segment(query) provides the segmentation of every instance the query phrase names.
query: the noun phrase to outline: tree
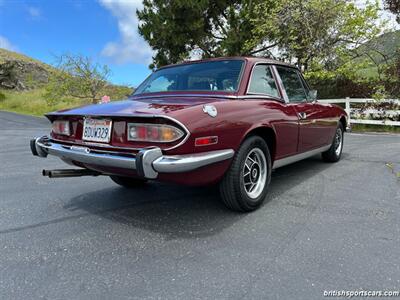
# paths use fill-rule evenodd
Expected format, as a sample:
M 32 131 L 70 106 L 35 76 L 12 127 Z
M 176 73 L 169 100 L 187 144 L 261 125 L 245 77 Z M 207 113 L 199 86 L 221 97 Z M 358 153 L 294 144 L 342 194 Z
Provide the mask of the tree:
M 90 57 L 79 55 L 65 54 L 55 58 L 57 59 L 56 66 L 58 70 L 51 76 L 50 81 L 46 89 L 46 97 L 49 101 L 53 101 L 60 97 L 70 96 L 75 98 L 90 99 L 94 104 L 100 99 L 101 91 L 108 85 L 107 81 L 110 71 L 107 66 L 94 63 Z
M 257 13 L 255 9 L 257 4 L 263 2 L 266 10 L 272 12 L 278 6 L 277 1 L 271 0 L 177 0 L 173 1 L 159 0 L 143 0 L 144 8 L 136 13 L 140 21 L 139 32 L 156 52 L 151 68 L 177 62 L 190 57 L 195 52 L 205 57 L 244 55 L 251 55 L 270 48 L 275 45 L 263 45 L 262 49 L 258 47 L 262 44 L 264 37 L 251 34 L 255 25 L 251 20 Z
M 378 33 L 379 29 L 375 24 L 378 8 L 378 4 L 369 4 L 364 8 L 359 8 L 352 2 L 345 0 L 246 0 L 242 1 L 230 0 L 178 0 L 174 1 L 160 0 L 145 0 L 143 9 L 137 12 L 140 21 L 139 32 L 156 52 L 151 67 L 174 63 L 187 58 L 195 51 L 202 57 L 245 55 L 254 55 L 273 56 L 273 53 L 278 53 L 277 58 L 294 62 L 306 69 L 315 61 L 321 62 L 328 61 L 339 51 L 360 44 Z
M 399 24 L 400 22 L 400 0 L 386 0 L 384 1 L 385 5 L 385 9 L 389 10 L 391 12 L 396 15 L 396 19 Z
M 365 8 L 359 8 L 352 2 L 345 0 L 283 0 L 277 13 L 272 16 L 265 12 L 262 2 L 256 10 L 262 13 L 254 20 L 256 30 L 258 35 L 264 35 L 261 31 L 265 30 L 264 36 L 268 36 L 271 31 L 271 27 L 275 29 L 275 41 L 279 48 L 281 54 L 281 58 L 297 64 L 306 71 L 312 63 L 321 63 L 325 64 L 335 60 L 339 54 L 349 49 L 353 49 L 374 37 L 380 32 L 380 27 L 376 25 L 379 7 L 377 3 L 373 4 L 367 4 Z M 265 21 L 268 17 L 271 20 L 266 25 Z

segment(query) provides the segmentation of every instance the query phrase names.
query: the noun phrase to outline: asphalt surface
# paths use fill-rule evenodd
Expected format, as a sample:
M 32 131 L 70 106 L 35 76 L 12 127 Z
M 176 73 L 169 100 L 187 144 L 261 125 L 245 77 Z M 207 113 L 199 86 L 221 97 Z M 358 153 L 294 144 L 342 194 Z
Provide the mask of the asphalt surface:
M 0 113 L 0 299 L 7 299 L 155 299 L 322 299 L 324 290 L 400 290 L 400 180 L 395 173 L 400 171 L 400 135 L 346 134 L 342 160 L 335 164 L 323 163 L 318 156 L 277 170 L 273 174 L 267 203 L 256 212 L 245 214 L 232 213 L 220 203 L 217 188 L 192 188 L 153 182 L 139 190 L 126 190 L 116 185 L 107 177 L 91 177 L 60 179 L 49 179 L 41 176 L 41 168 L 64 168 L 64 163 L 55 158 L 41 159 L 31 155 L 28 144 L 30 137 L 48 133 L 49 127 L 47 120 L 4 112 Z

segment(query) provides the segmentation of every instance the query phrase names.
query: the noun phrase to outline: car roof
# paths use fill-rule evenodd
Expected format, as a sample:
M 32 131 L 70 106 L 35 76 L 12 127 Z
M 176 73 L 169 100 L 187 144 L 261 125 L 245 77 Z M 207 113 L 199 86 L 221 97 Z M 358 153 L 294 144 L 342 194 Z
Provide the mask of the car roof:
M 270 64 L 281 65 L 289 67 L 297 68 L 297 67 L 291 64 L 281 61 L 273 59 L 261 57 L 249 56 L 231 56 L 229 57 L 223 57 L 211 58 L 196 60 L 189 60 L 179 63 L 163 66 L 157 69 L 158 70 L 162 69 L 181 65 L 198 63 L 214 61 L 231 60 L 244 60 L 249 62 L 253 64 L 258 63 L 263 63 Z

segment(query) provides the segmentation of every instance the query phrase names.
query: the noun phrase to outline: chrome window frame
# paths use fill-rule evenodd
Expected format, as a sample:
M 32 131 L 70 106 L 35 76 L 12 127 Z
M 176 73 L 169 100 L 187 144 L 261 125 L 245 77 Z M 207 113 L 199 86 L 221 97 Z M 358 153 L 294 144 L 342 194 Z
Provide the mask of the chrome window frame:
M 277 76 L 278 78 L 279 76 L 279 83 L 281 84 L 282 90 L 284 93 L 285 102 L 288 103 L 294 104 L 301 103 L 305 103 L 309 102 L 306 91 L 304 87 L 303 79 L 300 77 L 302 76 L 300 73 L 299 69 L 295 67 L 279 65 L 280 66 L 274 66 Z M 294 70 L 296 74 L 300 81 L 301 85 L 302 85 L 305 97 L 303 101 L 290 101 L 285 88 L 281 77 L 278 70 L 278 67 L 288 69 Z
M 275 67 L 274 65 L 269 63 L 263 62 L 257 62 L 253 64 L 249 77 L 246 88 L 246 91 L 244 96 L 240 96 L 238 97 L 243 97 L 243 99 L 252 98 L 265 98 L 278 100 L 282 102 L 286 102 L 282 94 L 278 84 L 278 80 L 277 79 L 273 68 Z M 270 70 L 276 85 L 279 96 L 279 97 L 272 95 L 264 93 L 253 93 L 249 92 L 249 89 L 251 81 L 254 71 L 255 67 L 259 65 L 263 65 L 267 66 Z

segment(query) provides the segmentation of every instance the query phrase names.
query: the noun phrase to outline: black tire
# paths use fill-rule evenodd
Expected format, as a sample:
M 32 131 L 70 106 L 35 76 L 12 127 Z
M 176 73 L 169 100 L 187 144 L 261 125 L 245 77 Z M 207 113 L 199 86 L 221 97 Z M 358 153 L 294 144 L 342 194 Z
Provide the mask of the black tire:
M 113 175 L 109 177 L 112 178 L 110 179 L 119 185 L 122 186 L 126 188 L 135 188 L 140 187 L 145 185 L 147 181 L 146 179 L 141 179 L 129 177 L 117 176 Z
M 244 141 L 235 155 L 230 168 L 225 175 L 220 184 L 220 192 L 223 203 L 231 210 L 242 212 L 248 212 L 257 209 L 265 200 L 271 178 L 271 159 L 269 150 L 265 140 L 258 136 L 251 136 Z M 266 164 L 266 168 L 265 172 L 259 171 L 260 183 L 264 182 L 263 188 L 257 190 L 262 192 L 255 197 L 251 198 L 246 190 L 245 183 L 246 177 L 244 176 L 245 172 L 245 164 L 248 159 L 248 155 L 252 155 L 255 150 L 258 154 L 261 154 L 259 150 L 265 155 L 264 160 L 260 159 Z M 247 168 L 249 174 L 252 173 L 253 165 L 251 168 Z M 252 181 L 252 175 L 248 175 Z M 265 182 L 261 178 L 265 177 Z M 264 163 L 260 163 L 261 166 Z M 262 177 L 261 174 L 265 174 Z
M 335 132 L 331 147 L 326 151 L 322 153 L 322 157 L 324 161 L 329 162 L 336 162 L 340 160 L 342 152 L 344 141 L 344 130 L 343 126 L 341 122 L 339 122 L 338 126 Z M 338 140 L 338 134 L 340 134 L 340 145 L 338 146 L 339 141 Z

